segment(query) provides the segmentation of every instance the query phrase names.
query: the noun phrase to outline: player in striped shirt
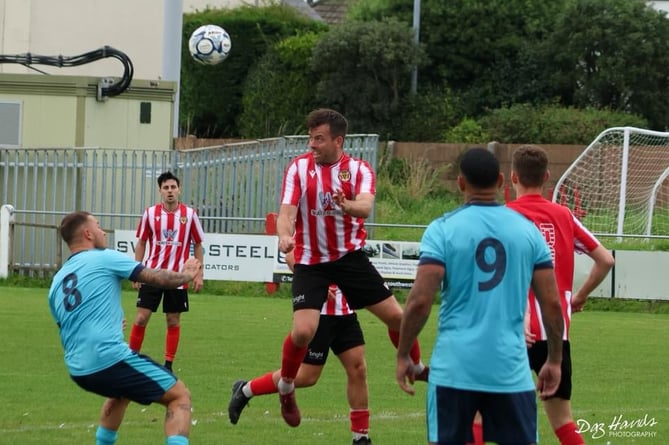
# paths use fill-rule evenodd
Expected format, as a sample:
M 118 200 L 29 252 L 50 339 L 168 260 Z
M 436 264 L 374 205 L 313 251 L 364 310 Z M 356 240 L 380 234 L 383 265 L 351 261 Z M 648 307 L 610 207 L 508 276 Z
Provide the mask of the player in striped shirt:
M 204 234 L 199 218 L 195 210 L 179 201 L 180 189 L 180 180 L 170 172 L 160 174 L 157 181 L 162 202 L 145 209 L 136 232 L 138 242 L 135 251 L 135 260 L 142 261 L 146 267 L 179 271 L 190 255 L 192 242 L 194 246 L 194 257 L 203 263 L 203 249 L 202 245 Z M 152 314 L 163 300 L 163 311 L 166 315 L 167 330 L 165 344 L 165 366 L 171 371 L 180 338 L 180 314 L 189 310 L 188 301 L 187 284 L 176 289 L 164 289 L 138 282 L 132 285 L 139 290 L 137 301 L 137 313 L 130 333 L 129 344 L 132 350 L 140 351 L 144 338 L 146 327 Z M 193 282 L 193 290 L 198 293 L 204 284 L 202 272 Z M 145 255 L 148 244 L 148 255 Z
M 364 347 L 364 336 L 355 312 L 349 307 L 346 299 L 337 285 L 330 285 L 328 298 L 321 308 L 319 325 L 315 335 L 308 347 L 308 351 L 298 371 L 295 381 L 295 387 L 309 387 L 315 385 L 319 379 L 326 362 L 330 348 L 339 359 L 347 374 L 347 395 L 350 408 L 349 417 L 351 430 L 353 434 L 353 445 L 371 445 L 369 434 L 368 390 L 366 376 L 366 367 Z M 277 393 L 280 370 L 275 370 L 248 381 L 238 380 L 233 385 L 232 394 L 228 407 L 229 418 L 232 424 L 237 424 L 242 411 L 253 396 Z M 286 260 L 288 266 L 293 270 L 294 260 L 292 253 L 287 253 Z
M 512 156 L 511 182 L 515 190 L 517 199 L 508 203 L 509 207 L 519 212 L 532 221 L 543 234 L 551 251 L 555 266 L 555 273 L 560 293 L 564 323 L 563 343 L 562 379 L 556 395 L 542 402 L 551 426 L 562 445 L 579 445 L 585 443 L 572 416 L 570 401 L 572 388 L 569 331 L 572 313 L 581 311 L 590 293 L 602 282 L 613 266 L 614 260 L 612 255 L 567 208 L 543 198 L 543 187 L 550 177 L 546 152 L 538 146 L 524 145 L 516 149 Z M 528 343 L 533 344 L 528 350 L 531 367 L 536 373 L 546 357 L 546 332 L 534 293 L 529 293 L 529 322 Z M 587 254 L 594 262 L 588 276 L 580 288 L 573 294 L 574 258 L 575 252 Z
M 309 114 L 306 121 L 309 134 L 309 150 L 291 161 L 284 174 L 277 228 L 280 249 L 284 254 L 293 251 L 296 261 L 292 284 L 293 306 L 293 326 L 283 345 L 281 376 L 278 385 L 282 416 L 289 425 L 294 427 L 300 424 L 300 413 L 295 400 L 294 392 L 296 375 L 319 324 L 321 307 L 327 298 L 329 285 L 334 283 L 341 289 L 353 310 L 366 307 L 388 326 L 391 339 L 397 345 L 402 314 L 402 308 L 385 284 L 383 279 L 362 250 L 366 237 L 364 221 L 372 211 L 375 193 L 375 173 L 366 161 L 350 157 L 344 151 L 343 146 L 348 124 L 340 113 L 329 109 L 316 109 Z M 425 379 L 427 369 L 420 360 L 420 349 L 416 341 L 412 349 L 415 377 Z

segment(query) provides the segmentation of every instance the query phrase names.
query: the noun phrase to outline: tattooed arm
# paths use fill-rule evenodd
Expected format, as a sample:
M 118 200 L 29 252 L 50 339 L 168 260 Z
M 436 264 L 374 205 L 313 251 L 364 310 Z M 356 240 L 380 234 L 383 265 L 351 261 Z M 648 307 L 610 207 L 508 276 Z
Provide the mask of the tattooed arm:
M 194 279 L 200 273 L 202 266 L 201 262 L 194 258 L 189 258 L 185 263 L 181 273 L 163 269 L 156 269 L 144 268 L 137 276 L 137 281 L 155 286 L 161 288 L 176 288 Z

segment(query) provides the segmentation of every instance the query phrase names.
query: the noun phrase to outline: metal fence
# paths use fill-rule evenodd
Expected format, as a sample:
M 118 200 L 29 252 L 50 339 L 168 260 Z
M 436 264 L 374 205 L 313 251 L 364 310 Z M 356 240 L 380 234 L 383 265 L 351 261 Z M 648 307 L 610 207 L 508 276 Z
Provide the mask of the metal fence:
M 181 151 L 92 148 L 51 148 L 29 149 L 0 148 L 0 204 L 10 204 L 16 209 L 11 250 L 11 272 L 41 274 L 59 268 L 61 246 L 55 230 L 64 214 L 77 210 L 85 210 L 95 214 L 104 228 L 134 230 L 143 209 L 159 200 L 157 177 L 163 172 L 170 170 L 181 180 L 181 201 L 198 209 L 206 233 L 264 233 L 266 214 L 278 210 L 282 176 L 289 161 L 307 149 L 307 136 L 289 136 Z M 378 135 L 349 135 L 345 140 L 345 152 L 366 160 L 376 169 L 378 142 Z

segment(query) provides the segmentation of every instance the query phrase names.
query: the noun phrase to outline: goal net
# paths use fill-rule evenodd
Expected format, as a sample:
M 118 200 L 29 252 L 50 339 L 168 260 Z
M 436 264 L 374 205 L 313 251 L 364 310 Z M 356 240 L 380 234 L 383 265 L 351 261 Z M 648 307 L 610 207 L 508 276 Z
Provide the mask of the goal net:
M 553 201 L 568 206 L 581 221 L 595 234 L 606 236 L 650 237 L 654 236 L 669 237 L 669 132 L 660 132 L 630 127 L 617 127 L 604 130 L 568 168 L 556 184 L 553 193 Z

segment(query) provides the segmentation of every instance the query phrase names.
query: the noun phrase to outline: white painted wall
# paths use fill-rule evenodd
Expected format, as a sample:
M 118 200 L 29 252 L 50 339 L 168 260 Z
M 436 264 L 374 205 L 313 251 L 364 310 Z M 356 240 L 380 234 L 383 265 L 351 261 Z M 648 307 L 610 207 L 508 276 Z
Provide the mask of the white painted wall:
M 73 56 L 109 45 L 127 54 L 133 63 L 135 71 L 134 77 L 142 79 L 158 79 L 161 75 L 164 1 L 160 0 L 58 0 L 0 0 L 0 53 L 5 54 L 31 53 L 49 56 Z M 119 61 L 110 58 L 71 68 L 61 68 L 44 65 L 33 65 L 38 69 L 52 74 L 121 77 L 123 68 Z M 19 73 L 34 73 L 34 71 L 15 64 L 0 64 L 0 72 Z
M 73 56 L 109 45 L 127 54 L 134 65 L 134 78 L 152 80 L 163 78 L 164 62 L 163 58 L 165 35 L 165 23 L 164 12 L 176 3 L 181 5 L 182 12 L 191 12 L 212 8 L 231 8 L 245 4 L 256 5 L 256 0 L 32 0 L 0 0 L 0 54 L 8 55 L 30 53 L 48 56 Z M 44 65 L 33 65 L 38 69 L 51 74 L 105 77 L 120 77 L 122 73 L 122 64 L 114 59 L 104 59 L 93 63 L 70 68 L 61 68 Z M 0 73 L 37 73 L 18 64 L 0 64 Z M 172 31 L 180 36 L 181 29 Z M 257 0 L 261 5 L 268 0 Z

